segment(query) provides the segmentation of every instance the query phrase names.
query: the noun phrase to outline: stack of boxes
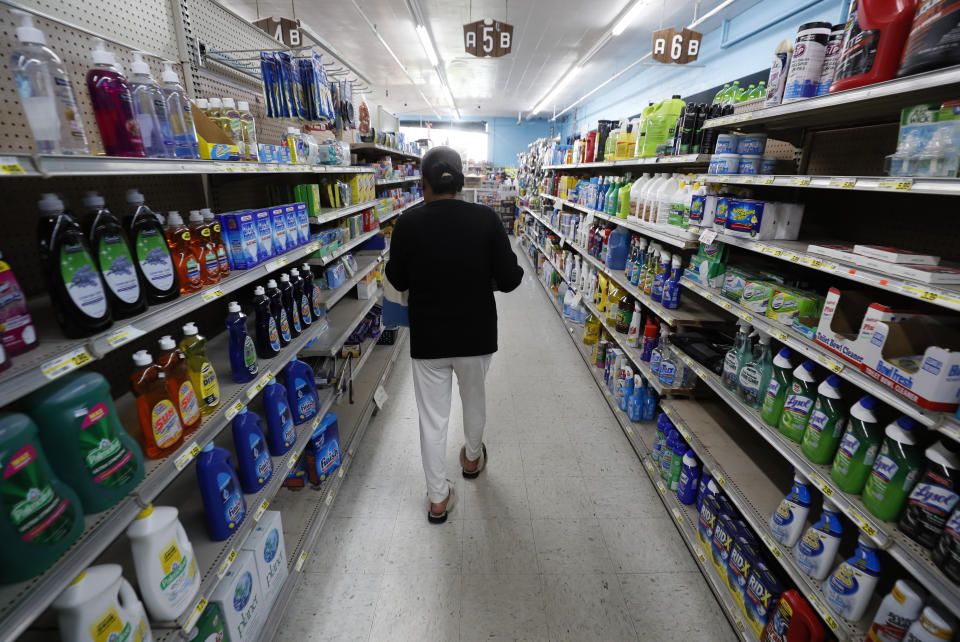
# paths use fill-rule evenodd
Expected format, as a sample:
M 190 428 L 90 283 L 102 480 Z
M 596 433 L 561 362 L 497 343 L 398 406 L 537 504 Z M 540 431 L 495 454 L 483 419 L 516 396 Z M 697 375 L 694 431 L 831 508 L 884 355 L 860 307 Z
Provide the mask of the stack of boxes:
M 226 213 L 219 215 L 223 240 L 227 250 L 232 270 L 247 270 L 310 242 L 311 238 L 310 227 L 306 203 L 299 202 L 259 209 L 249 209 Z

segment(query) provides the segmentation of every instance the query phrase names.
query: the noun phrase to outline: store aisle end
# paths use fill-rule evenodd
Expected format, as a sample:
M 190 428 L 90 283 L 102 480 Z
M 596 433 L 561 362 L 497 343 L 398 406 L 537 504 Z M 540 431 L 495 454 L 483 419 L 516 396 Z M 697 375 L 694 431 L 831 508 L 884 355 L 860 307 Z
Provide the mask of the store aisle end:
M 338 640 L 672 640 L 720 642 L 737 639 L 606 403 L 536 279 L 521 256 L 525 282 L 511 295 L 498 295 L 499 345 L 487 379 L 488 418 L 485 439 L 489 453 L 489 468 L 475 481 L 461 479 L 457 456 L 463 440 L 460 401 L 454 385 L 447 466 L 461 499 L 445 525 L 429 525 L 423 514 L 424 478 L 420 462 L 417 411 L 407 345 L 386 388 L 390 400 L 369 425 L 328 521 L 308 561 L 300 599 L 292 604 L 277 639 Z

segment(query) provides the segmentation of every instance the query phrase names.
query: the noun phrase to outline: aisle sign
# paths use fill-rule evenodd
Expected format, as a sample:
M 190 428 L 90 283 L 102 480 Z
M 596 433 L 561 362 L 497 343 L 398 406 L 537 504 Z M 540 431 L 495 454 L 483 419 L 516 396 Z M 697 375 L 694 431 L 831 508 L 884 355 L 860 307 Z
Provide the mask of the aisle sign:
M 496 58 L 511 53 L 512 47 L 513 25 L 490 19 L 477 21 L 463 25 L 464 43 L 466 52 L 477 57 L 492 57 Z
M 697 60 L 699 52 L 702 34 L 685 27 L 679 32 L 672 28 L 660 30 L 653 32 L 652 58 L 658 62 L 667 63 L 686 64 Z
M 295 20 L 281 17 L 268 17 L 257 20 L 252 23 L 275 39 L 290 47 L 300 47 L 302 43 L 299 20 Z

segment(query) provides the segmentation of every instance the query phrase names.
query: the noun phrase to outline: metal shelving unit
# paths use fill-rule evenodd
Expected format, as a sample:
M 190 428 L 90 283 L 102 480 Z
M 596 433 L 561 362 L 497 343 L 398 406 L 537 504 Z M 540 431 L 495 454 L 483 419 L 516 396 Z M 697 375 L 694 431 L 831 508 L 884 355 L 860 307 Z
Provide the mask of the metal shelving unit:
M 396 178 L 380 179 L 376 179 L 376 186 L 381 187 L 398 184 L 421 181 L 421 176 L 412 176 Z
M 342 255 L 377 235 L 380 231 L 378 225 L 377 229 L 364 233 L 345 243 L 332 253 L 322 257 L 312 258 L 308 261 L 311 265 L 319 265 L 324 266 L 329 264 L 342 256 Z
M 626 167 L 663 167 L 667 166 L 674 167 L 706 167 L 709 163 L 710 155 L 702 154 L 686 154 L 688 155 L 666 156 L 651 159 L 645 158 L 630 159 L 614 161 L 602 161 L 587 163 L 545 165 L 543 169 L 554 170 L 587 170 Z
M 323 224 L 346 216 L 358 212 L 373 208 L 379 203 L 381 199 L 375 199 L 340 208 L 333 209 L 326 212 L 317 217 L 310 217 L 311 224 Z
M 411 154 L 391 147 L 370 143 L 351 143 L 351 152 L 369 154 L 375 155 L 380 154 L 386 154 L 408 160 L 417 161 L 421 159 L 421 155 Z
M 905 194 L 960 195 L 960 179 L 954 178 L 870 176 L 786 175 L 706 174 L 699 176 L 697 180 L 702 183 L 723 184 L 757 185 L 779 187 L 879 192 Z
M 382 288 L 378 288 L 369 299 L 349 299 L 328 313 L 327 318 L 331 329 L 319 340 L 309 347 L 300 352 L 305 355 L 333 355 L 343 344 L 363 317 L 377 304 L 382 295 Z
M 358 268 L 354 276 L 349 279 L 340 286 L 334 290 L 326 290 L 322 292 L 321 301 L 325 308 L 329 310 L 339 301 L 368 274 L 376 268 L 383 260 L 386 250 L 367 254 L 363 253 L 357 255 L 358 263 Z
M 423 198 L 421 197 L 401 207 L 393 210 L 381 217 L 380 222 L 382 224 L 395 217 L 398 216 L 409 209 L 423 202 Z

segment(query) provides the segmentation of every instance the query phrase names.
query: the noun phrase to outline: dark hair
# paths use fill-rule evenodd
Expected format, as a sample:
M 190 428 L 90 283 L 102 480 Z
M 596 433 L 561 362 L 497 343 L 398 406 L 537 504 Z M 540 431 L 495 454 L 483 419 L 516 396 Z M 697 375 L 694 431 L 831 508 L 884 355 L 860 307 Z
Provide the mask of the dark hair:
M 462 163 L 458 153 L 450 147 L 442 146 L 430 149 L 424 155 L 421 163 L 424 180 L 428 183 L 434 194 L 457 194 L 462 190 L 464 183 L 464 177 L 462 171 Z

